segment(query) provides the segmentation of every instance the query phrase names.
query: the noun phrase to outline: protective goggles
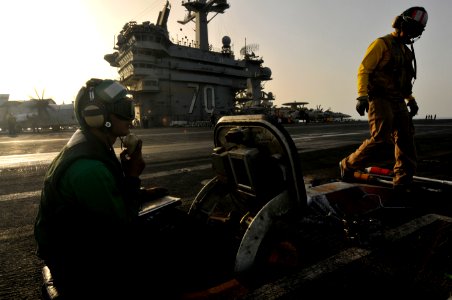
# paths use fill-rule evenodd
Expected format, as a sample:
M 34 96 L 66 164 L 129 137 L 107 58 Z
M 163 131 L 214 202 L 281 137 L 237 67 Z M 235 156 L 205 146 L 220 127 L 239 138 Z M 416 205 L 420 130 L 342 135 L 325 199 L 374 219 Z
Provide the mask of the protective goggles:
M 112 104 L 109 104 L 107 108 L 109 112 L 109 113 L 114 114 L 118 117 L 122 119 L 130 121 L 134 119 L 135 119 L 135 107 L 133 101 L 129 98 L 124 98 L 119 101 Z

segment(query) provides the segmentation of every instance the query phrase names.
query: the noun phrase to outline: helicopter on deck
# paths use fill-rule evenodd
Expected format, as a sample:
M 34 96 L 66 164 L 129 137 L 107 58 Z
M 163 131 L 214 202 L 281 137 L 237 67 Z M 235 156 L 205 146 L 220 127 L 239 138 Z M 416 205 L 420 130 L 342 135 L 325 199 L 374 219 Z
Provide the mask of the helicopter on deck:
M 6 95 L 0 99 L 0 131 L 9 131 L 10 135 L 24 130 L 39 131 L 43 129 L 50 129 L 56 131 L 68 126 L 72 126 L 78 124 L 74 114 L 73 104 L 57 104 L 53 99 L 44 97 L 44 91 L 41 96 L 37 94 L 37 98 L 31 96 L 29 100 L 9 100 L 9 95 Z

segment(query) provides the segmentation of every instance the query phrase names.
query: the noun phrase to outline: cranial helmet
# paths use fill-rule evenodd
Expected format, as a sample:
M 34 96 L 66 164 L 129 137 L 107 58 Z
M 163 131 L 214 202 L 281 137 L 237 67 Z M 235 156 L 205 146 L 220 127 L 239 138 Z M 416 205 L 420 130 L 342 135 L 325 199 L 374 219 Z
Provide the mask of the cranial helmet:
M 395 18 L 392 27 L 401 31 L 403 31 L 407 38 L 411 40 L 416 38 L 420 36 L 424 30 L 428 20 L 428 14 L 423 7 L 411 7 L 403 12 L 403 13 Z
M 92 127 L 94 128 L 111 127 L 110 114 L 114 114 L 120 118 L 131 121 L 135 118 L 134 109 L 134 105 L 132 99 L 128 97 L 129 93 L 125 87 L 117 81 L 108 79 L 104 80 L 95 78 L 91 78 L 79 91 L 74 104 L 75 115 L 79 123 L 82 128 Z

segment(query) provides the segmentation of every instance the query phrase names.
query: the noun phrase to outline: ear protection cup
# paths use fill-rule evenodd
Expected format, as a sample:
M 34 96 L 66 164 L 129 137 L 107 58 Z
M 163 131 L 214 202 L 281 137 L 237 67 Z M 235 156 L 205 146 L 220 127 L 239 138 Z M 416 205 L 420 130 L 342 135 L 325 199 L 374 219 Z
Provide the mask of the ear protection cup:
M 94 88 L 100 83 L 96 82 L 87 88 L 87 92 L 90 99 L 86 105 L 82 110 L 82 116 L 87 126 L 94 128 L 100 128 L 103 126 L 108 127 L 112 126 L 110 122 L 106 122 L 108 113 L 106 108 L 104 104 L 96 99 L 94 95 Z
M 99 128 L 103 126 L 105 121 L 104 112 L 99 106 L 92 104 L 85 107 L 82 112 L 84 120 L 89 127 Z
M 396 29 L 400 29 L 401 28 L 401 24 L 403 20 L 403 17 L 401 15 L 397 15 L 399 16 L 396 16 L 394 20 L 393 19 L 392 27 Z
M 82 109 L 81 113 L 84 120 L 87 126 L 95 128 L 99 128 L 103 126 L 109 127 L 106 122 L 107 115 L 107 111 L 105 106 L 102 102 L 98 101 L 94 98 L 94 87 L 90 86 L 87 90 L 90 99 Z

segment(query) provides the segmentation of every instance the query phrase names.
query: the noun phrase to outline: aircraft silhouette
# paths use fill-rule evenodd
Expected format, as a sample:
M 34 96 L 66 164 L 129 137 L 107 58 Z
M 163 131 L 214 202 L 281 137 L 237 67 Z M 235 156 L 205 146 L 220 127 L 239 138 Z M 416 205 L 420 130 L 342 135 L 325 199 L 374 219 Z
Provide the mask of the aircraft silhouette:
M 57 104 L 52 98 L 44 98 L 44 90 L 40 96 L 35 90 L 37 97 L 32 97 L 28 100 L 9 100 L 9 95 L 3 95 L 0 99 L 0 131 L 12 130 L 11 126 L 14 126 L 15 132 L 19 132 L 23 130 L 29 130 L 38 131 L 42 129 L 50 129 L 56 131 L 68 126 L 72 126 L 78 124 L 74 114 L 73 104 Z
M 290 120 L 290 122 L 298 122 L 300 121 L 308 123 L 311 122 L 324 122 L 343 121 L 343 120 L 351 117 L 350 115 L 339 112 L 335 112 L 330 109 L 324 110 L 321 105 L 317 105 L 316 108 L 307 108 L 306 106 L 310 102 L 302 102 L 295 101 L 291 102 L 283 103 L 282 105 L 287 107 L 280 108 L 279 112 L 282 118 L 286 120 Z

